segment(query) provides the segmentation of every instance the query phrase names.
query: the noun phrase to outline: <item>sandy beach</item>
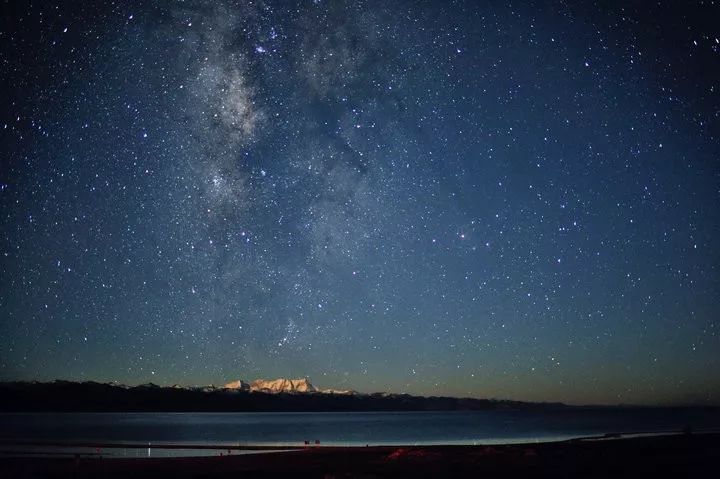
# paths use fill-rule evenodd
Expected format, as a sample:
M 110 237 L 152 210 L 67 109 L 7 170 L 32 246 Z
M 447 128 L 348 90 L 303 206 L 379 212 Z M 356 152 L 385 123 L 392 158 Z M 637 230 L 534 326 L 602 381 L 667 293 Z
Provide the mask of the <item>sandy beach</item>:
M 550 443 L 482 446 L 333 447 L 313 447 L 291 451 L 229 456 L 125 459 L 98 456 L 74 457 L 5 457 L 0 460 L 0 476 L 5 477 L 101 477 L 105 479 L 125 477 L 199 478 L 252 477 L 358 477 L 369 478 L 392 477 L 695 477 L 717 477 L 717 460 L 720 456 L 720 433 L 569 441 Z

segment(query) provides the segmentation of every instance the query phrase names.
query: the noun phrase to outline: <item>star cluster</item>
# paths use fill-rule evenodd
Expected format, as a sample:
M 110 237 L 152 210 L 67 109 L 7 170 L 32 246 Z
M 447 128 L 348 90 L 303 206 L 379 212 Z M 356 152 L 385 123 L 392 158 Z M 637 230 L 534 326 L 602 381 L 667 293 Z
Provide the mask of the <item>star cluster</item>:
M 720 54 L 719 7 L 711 2 L 647 5 L 636 3 L 548 2 L 398 1 L 389 2 L 310 0 L 285 2 L 239 0 L 168 2 L 4 2 L 0 46 L 3 82 L 0 115 L 0 377 L 6 379 L 88 379 L 131 383 L 221 384 L 237 378 L 310 376 L 321 387 L 585 403 L 719 402 L 720 380 L 707 372 L 720 368 L 719 198 L 720 194 Z

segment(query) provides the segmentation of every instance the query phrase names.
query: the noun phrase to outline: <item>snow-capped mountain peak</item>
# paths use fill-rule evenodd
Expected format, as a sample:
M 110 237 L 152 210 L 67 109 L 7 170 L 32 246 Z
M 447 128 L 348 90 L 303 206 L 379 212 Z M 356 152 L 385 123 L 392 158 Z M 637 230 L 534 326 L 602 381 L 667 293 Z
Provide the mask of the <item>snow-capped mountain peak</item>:
M 290 379 L 278 378 L 280 379 L 270 380 L 259 379 L 253 382 L 250 386 L 251 391 L 271 392 L 275 393 L 286 392 L 299 393 L 318 392 L 317 388 L 311 384 L 307 378 L 301 379 Z
M 277 394 L 275 393 L 316 393 L 338 395 L 352 395 L 357 393 L 352 390 L 324 389 L 319 389 L 311 384 L 308 378 L 294 379 L 279 378 L 272 380 L 259 379 L 249 383 L 241 379 L 227 383 L 222 388 L 231 391 L 257 392 Z

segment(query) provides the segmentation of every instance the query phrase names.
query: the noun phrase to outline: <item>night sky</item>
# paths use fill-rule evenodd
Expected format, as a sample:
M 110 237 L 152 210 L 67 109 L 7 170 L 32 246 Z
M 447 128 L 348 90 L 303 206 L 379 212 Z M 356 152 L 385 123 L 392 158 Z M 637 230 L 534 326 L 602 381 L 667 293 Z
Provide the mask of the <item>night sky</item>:
M 309 377 L 318 387 L 581 403 L 719 403 L 720 387 L 720 6 L 711 1 L 649 2 L 315 1 L 60 2 L 3 0 L 0 49 L 0 380 L 65 379 L 189 385 L 220 384 L 240 378 Z

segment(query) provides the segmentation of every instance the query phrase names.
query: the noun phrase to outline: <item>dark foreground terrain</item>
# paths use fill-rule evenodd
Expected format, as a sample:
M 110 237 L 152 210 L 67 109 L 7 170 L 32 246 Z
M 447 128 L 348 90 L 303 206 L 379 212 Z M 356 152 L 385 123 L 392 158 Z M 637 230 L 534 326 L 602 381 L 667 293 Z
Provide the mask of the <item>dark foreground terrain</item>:
M 526 478 L 530 477 L 591 478 L 620 477 L 720 477 L 720 434 L 683 435 L 618 439 L 570 441 L 557 443 L 493 446 L 364 447 L 346 448 L 325 447 L 254 455 L 192 458 L 146 459 L 68 458 L 7 457 L 0 459 L 0 477 L 15 478 L 43 477 L 110 478 L 130 477 L 134 479 L 149 478 L 312 477 L 324 478 L 343 477 L 379 478 L 384 477 L 479 477 Z

